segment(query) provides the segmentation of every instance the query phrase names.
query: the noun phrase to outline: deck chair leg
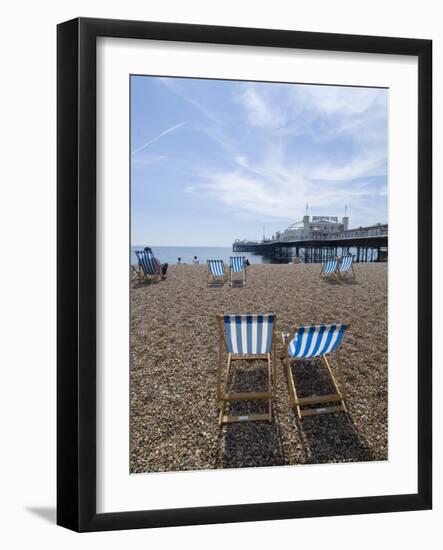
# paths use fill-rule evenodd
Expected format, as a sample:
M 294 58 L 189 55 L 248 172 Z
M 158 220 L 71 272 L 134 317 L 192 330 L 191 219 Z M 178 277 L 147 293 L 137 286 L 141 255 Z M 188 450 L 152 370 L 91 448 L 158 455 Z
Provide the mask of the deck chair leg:
M 218 362 L 217 373 L 216 392 L 217 402 L 220 407 L 222 402 L 221 397 L 221 385 L 222 363 L 222 345 L 220 342 L 219 351 Z
M 217 391 L 218 405 L 220 409 L 219 414 L 219 425 L 221 426 L 222 424 L 222 420 L 224 413 L 225 402 L 221 399 L 221 385 L 222 363 L 222 356 L 220 352 L 219 359 L 219 363 L 217 377 Z
M 295 406 L 295 397 L 293 388 L 292 379 L 290 375 L 290 360 L 289 356 L 287 356 L 283 358 L 284 365 L 286 370 L 289 393 L 290 401 L 291 405 Z
M 231 355 L 229 352 L 228 356 L 227 367 L 226 376 L 223 393 L 226 394 L 228 390 L 229 385 L 229 381 L 231 366 Z
M 289 375 L 289 370 L 290 366 L 288 365 L 289 359 L 287 356 L 282 356 L 281 359 L 282 362 L 285 370 L 286 370 L 287 380 L 289 392 L 290 404 L 294 406 L 294 399 L 292 387 Z
M 219 369 L 217 375 L 217 397 L 220 409 L 219 420 L 219 425 L 222 425 L 222 421 L 224 414 L 226 402 L 222 398 L 221 384 L 222 362 L 222 354 L 220 348 L 219 363 Z M 223 394 L 226 394 L 228 388 L 231 363 L 231 355 L 229 352 L 228 357 L 226 377 L 223 386 Z
M 273 367 L 273 395 L 275 398 L 276 394 L 277 384 L 277 379 L 276 352 L 276 347 L 275 340 L 274 338 L 273 349 L 272 363 Z
M 225 381 L 223 389 L 223 396 L 227 393 L 229 385 L 229 380 L 231 368 L 231 355 L 229 352 L 228 357 L 226 375 Z M 222 425 L 225 408 L 227 404 L 225 400 L 222 400 L 219 419 L 219 424 Z
M 271 392 L 273 388 L 272 373 L 272 367 L 270 355 L 268 352 L 268 360 L 267 358 L 268 364 L 268 391 Z M 270 423 L 272 420 L 272 399 L 268 399 L 268 419 Z
M 290 389 L 290 396 L 292 399 L 292 403 L 296 408 L 298 418 L 302 421 L 302 416 L 300 406 L 298 403 L 298 398 L 295 384 L 292 372 L 290 360 L 289 356 L 287 356 L 286 359 L 287 372 L 288 382 Z
M 343 397 L 342 403 L 347 413 L 347 396 L 345 382 L 342 367 L 342 363 L 340 355 L 337 349 L 335 352 L 336 361 L 337 359 L 338 368 L 340 383 L 341 393 Z
M 220 427 L 223 423 L 223 419 L 225 406 L 225 402 L 223 400 L 221 403 L 219 417 L 219 425 Z
M 341 398 L 341 403 L 345 412 L 348 412 L 347 409 L 345 401 L 345 397 L 339 386 L 330 366 L 328 361 L 325 355 L 321 355 L 325 363 L 330 376 L 337 393 Z M 336 352 L 336 356 L 338 355 Z

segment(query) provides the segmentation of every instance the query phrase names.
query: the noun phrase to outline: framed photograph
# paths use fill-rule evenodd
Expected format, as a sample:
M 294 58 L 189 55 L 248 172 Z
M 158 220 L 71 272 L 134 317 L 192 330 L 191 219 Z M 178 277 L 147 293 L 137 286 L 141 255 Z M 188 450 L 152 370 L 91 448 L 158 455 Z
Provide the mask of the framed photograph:
M 429 40 L 81 18 L 58 25 L 58 524 L 76 532 L 430 509 L 432 505 L 432 314 L 432 181 L 432 44 Z

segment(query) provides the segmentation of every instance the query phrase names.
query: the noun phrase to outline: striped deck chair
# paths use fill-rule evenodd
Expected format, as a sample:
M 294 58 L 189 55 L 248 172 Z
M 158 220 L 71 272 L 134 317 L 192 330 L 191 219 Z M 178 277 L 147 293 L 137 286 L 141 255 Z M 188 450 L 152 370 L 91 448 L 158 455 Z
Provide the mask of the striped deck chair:
M 338 348 L 349 325 L 343 324 L 332 324 L 334 325 L 304 326 L 294 330 L 289 334 L 282 334 L 285 351 L 282 358 L 286 365 L 289 390 L 291 404 L 296 407 L 298 417 L 300 420 L 305 416 L 343 411 L 347 413 L 345 388 L 341 360 L 338 352 Z M 313 368 L 322 360 L 327 370 L 336 392 L 324 395 L 298 398 L 290 361 L 301 361 L 305 359 L 314 359 L 314 364 L 311 362 Z M 340 382 L 340 389 L 326 356 L 335 351 Z
M 226 281 L 226 277 L 225 266 L 223 260 L 207 260 L 208 272 L 208 284 L 218 282 L 224 283 Z
M 219 424 L 234 422 L 266 420 L 272 422 L 272 401 L 276 393 L 276 372 L 274 327 L 275 329 L 276 314 L 227 314 L 216 316 L 220 334 L 219 360 L 217 374 L 217 399 L 220 409 Z M 232 363 L 237 360 L 256 360 L 267 361 L 268 367 L 268 390 L 260 392 L 247 392 L 235 393 L 229 391 L 229 381 Z M 225 414 L 226 403 L 234 401 L 247 401 L 250 400 L 268 400 L 268 412 L 263 414 L 252 414 L 236 416 Z M 222 389 L 223 367 L 223 356 L 227 352 L 227 365 Z
M 322 265 L 322 269 L 320 273 L 320 277 L 324 279 L 326 279 L 330 277 L 339 280 L 337 273 L 338 264 L 338 260 L 336 259 L 329 259 Z
M 162 279 L 161 271 L 158 265 L 154 260 L 154 258 L 151 252 L 143 250 L 144 251 L 136 251 L 136 255 L 138 259 L 139 263 L 139 275 L 142 275 L 142 279 L 148 280 L 157 279 L 155 278 Z
M 229 273 L 230 285 L 232 286 L 234 282 L 233 275 L 235 273 L 242 273 L 242 282 L 243 286 L 246 286 L 246 270 L 245 257 L 239 257 L 230 257 L 230 266 Z
M 341 259 L 338 270 L 338 275 L 340 279 L 344 279 L 348 276 L 355 280 L 355 274 L 353 266 L 353 257 L 351 254 L 344 256 Z

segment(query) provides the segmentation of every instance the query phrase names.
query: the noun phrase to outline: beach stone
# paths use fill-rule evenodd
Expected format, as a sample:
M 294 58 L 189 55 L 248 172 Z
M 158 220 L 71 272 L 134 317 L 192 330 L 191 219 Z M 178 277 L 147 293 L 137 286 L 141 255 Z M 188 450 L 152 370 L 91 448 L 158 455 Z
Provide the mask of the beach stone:
M 247 287 L 231 289 L 227 284 L 219 288 L 209 288 L 206 283 L 206 266 L 169 266 L 167 280 L 156 283 L 131 283 L 130 445 L 130 471 L 134 473 L 381 460 L 388 460 L 387 393 L 388 389 L 387 280 L 387 264 L 355 264 L 356 283 L 330 284 L 319 279 L 320 264 L 276 265 L 251 265 L 248 269 Z M 273 422 L 240 423 L 219 427 L 216 394 L 216 376 L 219 346 L 219 336 L 215 317 L 217 313 L 273 312 L 277 314 L 277 397 L 273 404 Z M 343 322 L 351 324 L 340 348 L 348 398 L 349 415 L 341 413 L 306 417 L 301 423 L 290 405 L 286 375 L 279 358 L 282 351 L 281 332 L 302 324 Z M 294 362 L 292 368 L 300 396 L 331 392 L 331 386 L 326 370 L 311 360 L 300 365 Z M 265 389 L 267 381 L 266 364 L 248 365 L 242 363 L 233 370 L 232 387 L 233 391 L 251 391 Z M 263 402 L 231 404 L 232 410 L 251 412 L 266 410 Z M 336 365 L 333 355 L 330 360 L 333 371 Z

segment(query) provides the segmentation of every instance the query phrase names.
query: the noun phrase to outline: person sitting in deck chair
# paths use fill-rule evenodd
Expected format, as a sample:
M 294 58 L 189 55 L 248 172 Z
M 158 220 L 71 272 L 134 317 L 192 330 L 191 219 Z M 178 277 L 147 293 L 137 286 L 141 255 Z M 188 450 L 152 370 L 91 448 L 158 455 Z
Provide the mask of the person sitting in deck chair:
M 139 263 L 138 270 L 138 278 L 150 281 L 157 278 L 161 280 L 166 279 L 166 272 L 168 267 L 168 263 L 162 264 L 154 257 L 151 247 L 147 247 L 142 251 L 136 251 L 136 255 Z
M 145 246 L 144 251 L 150 253 L 153 259 L 154 264 L 155 264 L 160 271 L 161 273 L 161 277 L 162 279 L 166 279 L 166 275 L 168 267 L 168 263 L 160 263 L 158 259 L 154 256 L 152 249 L 150 247 L 146 247 Z

